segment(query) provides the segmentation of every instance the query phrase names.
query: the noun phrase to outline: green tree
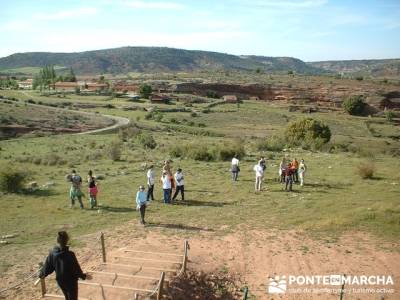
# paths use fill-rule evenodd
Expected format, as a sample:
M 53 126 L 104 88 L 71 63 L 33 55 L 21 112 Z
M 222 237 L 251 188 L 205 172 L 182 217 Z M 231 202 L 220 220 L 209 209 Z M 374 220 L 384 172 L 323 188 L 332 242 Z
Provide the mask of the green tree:
M 362 115 L 363 112 L 366 104 L 364 101 L 364 97 L 360 95 L 356 96 L 353 96 L 346 98 L 343 102 L 342 106 L 345 111 L 351 115 Z
M 64 76 L 64 81 L 69 82 L 76 82 L 77 80 L 73 70 L 72 67 L 68 70 L 70 71 Z
M 287 141 L 288 145 L 295 146 L 301 146 L 305 148 L 313 147 L 318 149 L 324 144 L 330 141 L 331 135 L 330 128 L 326 124 L 321 121 L 310 118 L 305 118 L 289 123 L 285 131 L 285 137 Z
M 152 91 L 152 87 L 150 85 L 146 84 L 142 84 L 140 87 L 139 92 L 140 96 L 146 99 L 149 99 L 150 94 L 151 96 Z

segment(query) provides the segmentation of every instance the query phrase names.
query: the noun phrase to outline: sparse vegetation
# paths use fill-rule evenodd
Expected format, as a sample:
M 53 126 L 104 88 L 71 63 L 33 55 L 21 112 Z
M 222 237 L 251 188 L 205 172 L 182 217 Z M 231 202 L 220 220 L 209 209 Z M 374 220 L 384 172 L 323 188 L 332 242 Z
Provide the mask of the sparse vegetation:
M 27 171 L 23 171 L 16 169 L 8 167 L 2 166 L 1 170 L 0 171 L 0 190 L 7 193 L 16 193 L 21 192 L 28 177 Z
M 343 107 L 345 111 L 351 115 L 362 115 L 364 111 L 365 106 L 364 97 L 362 96 L 353 96 L 346 98 L 343 102 Z
M 357 167 L 357 172 L 359 176 L 363 179 L 372 179 L 376 170 L 374 163 L 370 161 L 369 161 L 361 163 Z

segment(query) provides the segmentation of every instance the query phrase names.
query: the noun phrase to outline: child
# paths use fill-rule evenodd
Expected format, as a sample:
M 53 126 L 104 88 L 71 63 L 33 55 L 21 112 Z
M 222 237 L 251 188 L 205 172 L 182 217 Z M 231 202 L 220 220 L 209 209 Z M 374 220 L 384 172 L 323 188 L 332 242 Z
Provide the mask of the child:
M 56 280 L 66 299 L 71 300 L 78 300 L 78 278 L 84 279 L 91 279 L 90 275 L 83 273 L 75 255 L 74 252 L 70 251 L 67 245 L 69 240 L 68 234 L 64 231 L 59 231 L 57 238 L 57 243 L 60 245 L 54 248 L 47 257 L 44 265 L 40 271 L 39 276 L 40 278 L 44 278 L 55 271 L 56 275 Z
M 81 210 L 82 209 L 84 208 L 82 201 L 82 198 L 83 194 L 81 190 L 82 180 L 82 178 L 77 174 L 75 170 L 74 171 L 73 169 L 72 174 L 70 177 L 71 184 L 70 193 L 70 197 L 71 203 L 70 207 L 73 208 L 75 203 L 75 198 L 77 198 L 79 202 Z
M 147 197 L 147 201 L 149 201 L 151 197 L 151 200 L 154 200 L 154 196 L 153 194 L 154 190 L 155 178 L 155 173 L 153 169 L 153 167 L 155 166 L 151 165 L 148 170 L 147 173 L 147 182 L 148 188 Z
M 287 166 L 286 165 L 286 160 L 287 159 L 283 158 L 282 159 L 279 166 L 279 179 L 280 183 L 284 183 L 285 181 L 285 174 Z
M 141 211 L 140 212 L 140 223 L 143 225 L 145 225 L 145 214 L 147 199 L 147 194 L 143 185 L 141 185 L 136 195 L 136 198 L 137 210 Z
M 258 164 L 253 167 L 253 169 L 255 172 L 256 177 L 255 186 L 255 190 L 256 192 L 261 191 L 261 188 L 264 175 L 264 170 L 263 165 L 261 159 Z
M 293 168 L 292 170 L 291 165 L 289 162 L 289 164 L 285 171 L 285 191 L 292 191 L 293 177 Z M 289 185 L 289 190 L 288 188 Z
M 92 209 L 97 206 L 97 196 L 98 190 L 96 182 L 92 172 L 92 170 L 89 170 L 88 176 L 89 192 L 89 198 L 91 209 Z

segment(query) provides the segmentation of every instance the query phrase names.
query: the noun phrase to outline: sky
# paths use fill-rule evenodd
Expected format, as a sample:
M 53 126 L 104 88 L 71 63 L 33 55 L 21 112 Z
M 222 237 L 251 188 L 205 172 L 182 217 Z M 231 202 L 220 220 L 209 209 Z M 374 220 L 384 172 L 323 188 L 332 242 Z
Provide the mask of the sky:
M 212 51 L 241 55 L 288 56 L 299 58 L 306 61 L 364 59 L 400 58 L 400 0 L 226 0 L 79 0 L 64 1 L 60 0 L 0 0 L 0 58 L 19 52 L 76 52 L 128 46 L 157 46 Z

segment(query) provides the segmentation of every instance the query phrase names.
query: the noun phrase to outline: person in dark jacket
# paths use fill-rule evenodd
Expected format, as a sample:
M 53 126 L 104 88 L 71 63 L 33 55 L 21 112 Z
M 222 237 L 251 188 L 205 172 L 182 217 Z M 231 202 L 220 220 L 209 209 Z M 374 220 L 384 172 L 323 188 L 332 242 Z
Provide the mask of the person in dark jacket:
M 84 279 L 90 279 L 90 275 L 84 274 L 81 269 L 74 252 L 70 251 L 67 245 L 69 240 L 68 234 L 64 231 L 58 232 L 57 242 L 60 246 L 57 246 L 51 251 L 46 259 L 45 263 L 40 272 L 39 277 L 44 278 L 55 271 L 56 275 L 56 280 L 64 295 L 66 300 L 78 300 L 78 278 Z

